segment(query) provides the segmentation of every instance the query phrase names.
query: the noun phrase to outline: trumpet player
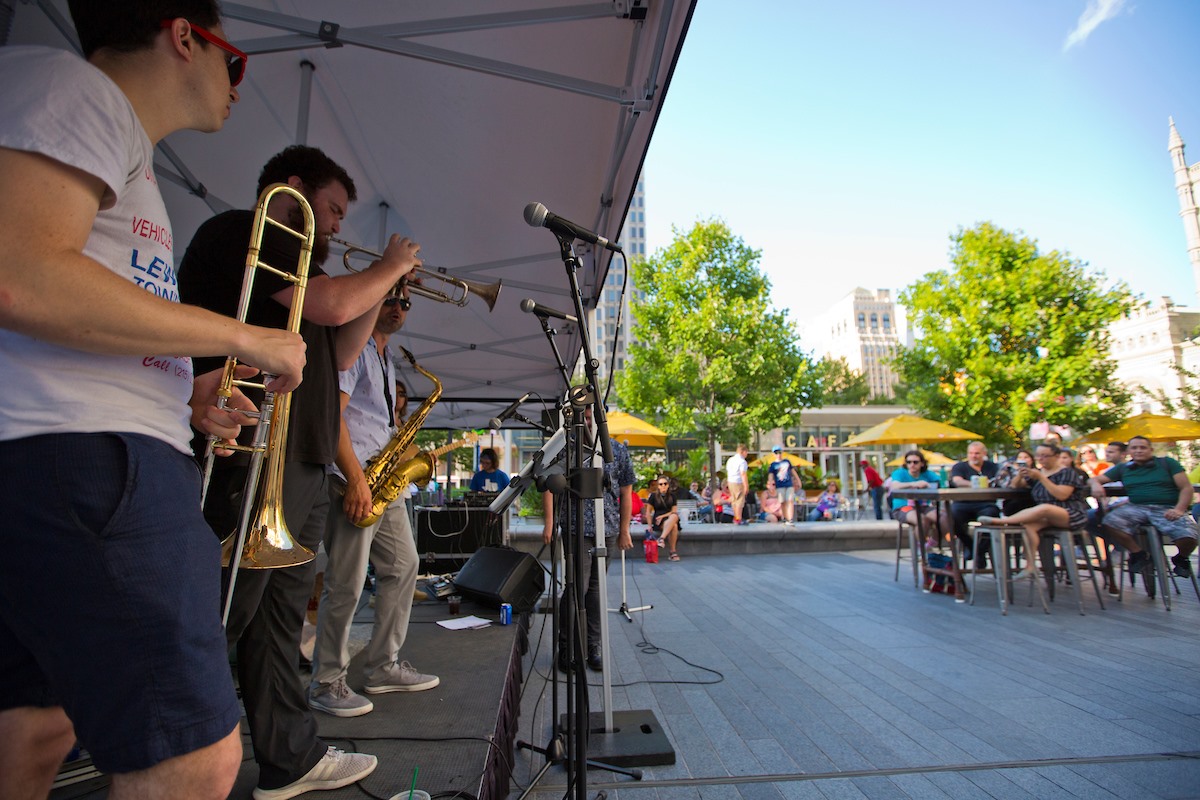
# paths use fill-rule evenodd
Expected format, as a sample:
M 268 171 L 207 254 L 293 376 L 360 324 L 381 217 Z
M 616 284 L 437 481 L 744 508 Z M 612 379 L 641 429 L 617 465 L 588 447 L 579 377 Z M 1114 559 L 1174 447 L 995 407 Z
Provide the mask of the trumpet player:
M 365 528 L 355 525 L 371 513 L 373 497 L 361 463 L 382 449 L 398 426 L 396 403 L 389 390 L 397 384 L 395 364 L 386 342 L 403 325 L 411 303 L 405 286 L 400 296 L 387 297 L 378 315 L 374 331 L 352 368 L 339 373 L 341 424 L 337 461 L 329 488 L 330 508 L 324 543 L 328 558 L 319 609 L 309 702 L 312 708 L 340 717 L 358 716 L 371 712 L 374 703 L 349 687 L 346 681 L 350 660 L 348 642 L 351 623 L 361 594 L 369 560 L 374 563 L 376 579 L 375 621 L 366 652 L 364 692 L 371 694 L 420 691 L 437 687 L 440 678 L 421 673 L 399 657 L 407 633 L 419 561 L 404 498 L 394 501 L 377 523 Z
M 0 797 L 47 797 L 60 762 L 78 739 L 112 780 L 111 796 L 225 798 L 240 765 L 239 711 L 214 604 L 219 602 L 219 550 L 199 513 L 199 477 L 191 458 L 189 425 L 220 437 L 235 437 L 249 405 L 237 397 L 228 412 L 214 408 L 215 375 L 193 377 L 192 356 L 233 355 L 278 375 L 272 388 L 285 393 L 300 383 L 304 343 L 298 335 L 255 327 L 177 302 L 171 228 L 154 175 L 153 147 L 175 130 L 218 131 L 229 115 L 247 59 L 226 42 L 215 0 L 72 1 L 69 5 L 85 58 L 59 49 L 0 47 L 0 338 L 0 538 L 5 554 L 0 565 Z M 63 290 L 82 300 L 64 310 Z
M 419 264 L 417 243 L 394 235 L 382 257 L 358 274 L 330 277 L 319 268 L 328 253 L 328 243 L 356 195 L 354 183 L 345 170 L 317 148 L 292 145 L 269 160 L 259 176 L 258 191 L 278 181 L 296 188 L 311 206 L 315 222 L 315 238 L 300 332 L 309 348 L 304 387 L 292 400 L 282 491 L 283 514 L 293 539 L 315 552 L 324 532 L 328 503 L 326 467 L 334 463 L 339 435 L 338 369 L 353 364 L 371 332 L 381 300 L 398 281 Z M 238 675 L 259 773 L 256 800 L 282 800 L 313 790 L 343 787 L 371 773 L 377 764 L 374 756 L 340 751 L 321 742 L 297 674 L 300 635 L 315 575 L 312 561 L 295 567 L 239 571 L 226 632 L 228 644 L 238 648 Z M 229 211 L 202 224 L 188 248 L 179 271 L 182 300 L 225 314 L 236 313 L 253 217 L 250 211 Z M 222 539 L 234 530 L 246 472 L 244 458 L 222 459 L 213 471 L 205 515 Z M 293 284 L 266 272 L 257 275 L 248 319 L 267 326 L 286 327 L 293 296 Z M 295 264 L 299 245 L 291 236 L 266 236 L 262 250 L 267 264 Z M 269 207 L 267 215 L 299 230 L 304 225 L 298 201 L 281 194 Z

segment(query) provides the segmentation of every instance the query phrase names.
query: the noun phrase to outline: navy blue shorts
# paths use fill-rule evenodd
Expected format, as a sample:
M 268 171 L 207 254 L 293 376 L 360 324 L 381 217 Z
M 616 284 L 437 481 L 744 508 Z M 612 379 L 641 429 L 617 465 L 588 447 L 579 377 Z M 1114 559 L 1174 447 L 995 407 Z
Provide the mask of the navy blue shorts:
M 76 735 L 101 770 L 112 773 L 136 771 L 217 742 L 233 731 L 240 717 L 220 621 L 220 545 L 199 511 L 199 472 L 192 459 L 150 436 L 118 434 L 57 434 L 0 442 L 0 689 L 0 709 L 62 706 L 74 724 Z

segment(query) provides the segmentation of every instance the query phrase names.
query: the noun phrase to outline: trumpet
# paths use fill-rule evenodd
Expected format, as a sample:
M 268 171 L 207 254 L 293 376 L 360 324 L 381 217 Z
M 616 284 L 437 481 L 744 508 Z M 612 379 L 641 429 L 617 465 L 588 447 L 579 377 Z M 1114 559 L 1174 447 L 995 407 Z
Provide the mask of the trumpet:
M 462 307 L 466 306 L 472 293 L 486 301 L 489 311 L 493 310 L 503 283 L 499 279 L 492 285 L 452 276 L 420 267 L 416 267 L 412 274 L 418 274 L 421 279 L 445 283 L 449 287 L 445 292 L 422 284 L 408 283 L 409 293 L 440 302 L 453 304 Z M 351 263 L 351 259 L 356 256 L 377 259 L 384 257 L 380 253 L 330 235 L 329 240 L 347 248 L 343 255 L 343 264 L 348 271 L 359 272 Z M 393 289 L 393 293 L 399 293 L 401 284 L 408 282 L 406 277 Z

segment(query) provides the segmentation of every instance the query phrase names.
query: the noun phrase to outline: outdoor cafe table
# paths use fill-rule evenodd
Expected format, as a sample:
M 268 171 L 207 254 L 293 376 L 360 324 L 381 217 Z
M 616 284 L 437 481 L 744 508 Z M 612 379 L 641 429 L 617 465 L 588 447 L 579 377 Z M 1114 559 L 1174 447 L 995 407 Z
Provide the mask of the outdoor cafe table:
M 952 554 L 950 567 L 946 569 L 929 567 L 926 557 L 924 525 L 920 505 L 946 504 L 946 517 L 950 517 L 948 503 L 956 502 L 1000 501 L 1029 495 L 1029 488 L 906 488 L 901 484 L 893 484 L 890 497 L 917 501 L 917 540 L 922 571 L 922 586 L 928 575 L 945 575 L 951 577 L 954 582 L 956 602 L 965 602 L 967 598 L 966 589 L 959 564 L 961 558 L 960 543 L 956 535 L 951 535 Z

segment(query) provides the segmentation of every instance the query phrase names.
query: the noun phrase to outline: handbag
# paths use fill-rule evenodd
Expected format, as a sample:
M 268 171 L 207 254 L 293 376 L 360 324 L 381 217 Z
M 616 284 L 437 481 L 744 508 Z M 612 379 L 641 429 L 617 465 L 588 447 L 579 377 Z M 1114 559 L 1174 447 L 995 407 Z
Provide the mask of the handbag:
M 645 559 L 647 563 L 658 563 L 659 559 L 658 554 L 658 539 L 654 537 L 649 537 L 644 540 L 644 547 Z

